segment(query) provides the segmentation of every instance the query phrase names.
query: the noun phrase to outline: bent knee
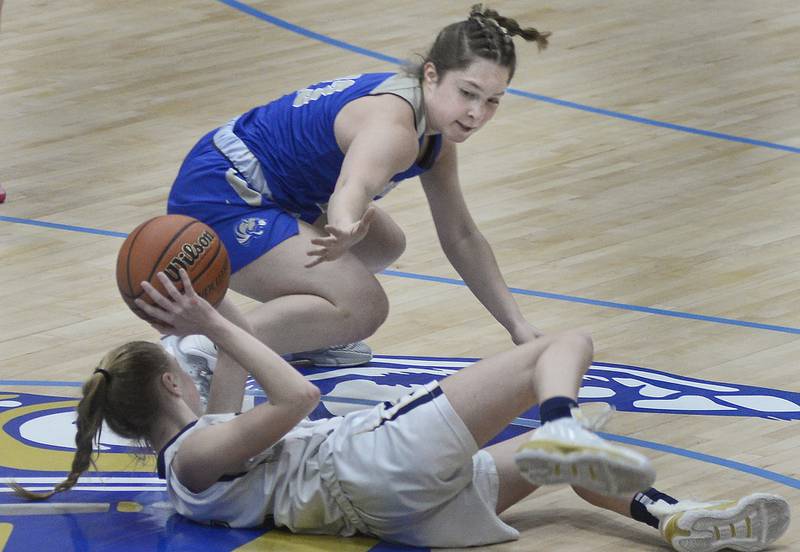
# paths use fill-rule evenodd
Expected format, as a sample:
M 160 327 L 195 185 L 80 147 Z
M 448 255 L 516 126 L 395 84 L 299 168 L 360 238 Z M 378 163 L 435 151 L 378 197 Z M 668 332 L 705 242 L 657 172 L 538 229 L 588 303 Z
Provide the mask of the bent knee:
M 373 285 L 363 285 L 346 300 L 338 305 L 345 321 L 350 326 L 354 340 L 363 339 L 372 335 L 385 321 L 388 316 L 389 308 L 389 303 L 387 295 L 376 279 Z
M 398 226 L 392 234 L 392 239 L 388 245 L 386 256 L 390 263 L 400 258 L 405 251 L 407 244 L 405 233 Z
M 593 356 L 594 348 L 593 339 L 589 333 L 581 330 L 570 330 L 559 335 L 558 340 L 567 343 L 576 351 L 580 352 L 589 357 Z

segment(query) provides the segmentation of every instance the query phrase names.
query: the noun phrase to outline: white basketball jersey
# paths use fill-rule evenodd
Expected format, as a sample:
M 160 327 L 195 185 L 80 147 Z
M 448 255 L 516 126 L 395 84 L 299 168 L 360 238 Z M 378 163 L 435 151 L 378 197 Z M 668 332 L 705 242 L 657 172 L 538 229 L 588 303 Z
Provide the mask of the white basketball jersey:
M 180 483 L 171 468 L 172 461 L 183 440 L 196 430 L 232 419 L 234 414 L 204 415 L 186 428 L 161 450 L 158 462 L 159 474 L 166 479 L 168 491 L 177 512 L 195 521 L 232 527 L 257 527 L 272 518 L 275 524 L 299 532 L 342 535 L 349 536 L 357 532 L 328 493 L 323 477 L 318 453 L 320 445 L 341 422 L 341 418 L 314 421 L 303 420 L 277 443 L 248 462 L 243 473 L 224 477 L 207 489 L 199 493 L 192 493 Z

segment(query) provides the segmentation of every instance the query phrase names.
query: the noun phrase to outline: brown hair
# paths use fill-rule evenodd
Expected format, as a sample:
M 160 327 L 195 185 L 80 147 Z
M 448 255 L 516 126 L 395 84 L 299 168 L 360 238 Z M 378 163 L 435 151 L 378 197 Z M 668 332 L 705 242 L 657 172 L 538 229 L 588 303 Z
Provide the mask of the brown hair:
M 547 47 L 550 32 L 540 32 L 533 27 L 521 28 L 516 20 L 502 16 L 497 11 L 486 8 L 481 4 L 474 4 L 471 9 L 469 17 L 465 20 L 448 25 L 440 31 L 431 47 L 420 63 L 407 65 L 406 69 L 407 73 L 421 79 L 424 63 L 432 62 L 441 76 L 452 70 L 460 70 L 466 68 L 477 58 L 487 59 L 509 69 L 509 82 L 513 77 L 516 67 L 516 54 L 512 37 L 519 36 L 528 41 L 535 41 L 540 51 Z
M 159 345 L 142 341 L 134 341 L 118 347 L 107 353 L 92 375 L 82 386 L 82 398 L 76 408 L 77 414 L 76 450 L 69 475 L 51 491 L 42 493 L 31 492 L 14 483 L 9 484 L 17 495 L 34 500 L 47 499 L 56 493 L 68 490 L 74 486 L 81 474 L 91 467 L 97 468 L 93 456 L 94 448 L 99 442 L 103 421 L 118 435 L 149 445 L 147 440 L 160 414 L 158 387 L 159 376 L 171 368 L 167 354 Z

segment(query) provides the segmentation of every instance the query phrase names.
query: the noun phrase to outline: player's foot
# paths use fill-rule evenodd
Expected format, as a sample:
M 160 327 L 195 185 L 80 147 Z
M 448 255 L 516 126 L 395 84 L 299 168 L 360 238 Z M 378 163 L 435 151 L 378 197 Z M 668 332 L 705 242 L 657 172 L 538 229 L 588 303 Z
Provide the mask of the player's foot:
M 788 503 L 781 497 L 776 495 L 758 493 L 747 496 L 738 501 L 728 501 L 705 503 L 681 501 L 671 506 L 660 502 L 647 506 L 648 510 L 659 519 L 659 529 L 666 540 L 677 552 L 714 552 L 726 549 L 748 552 L 762 551 L 786 532 L 790 521 L 790 511 Z
M 651 487 L 655 477 L 655 472 L 647 458 L 637 452 L 612 444 L 584 427 L 580 421 L 572 417 L 558 419 L 544 424 L 534 432 L 530 440 L 519 448 L 514 458 L 522 475 L 534 485 L 567 484 L 584 488 L 606 495 L 631 494 Z
M 164 348 L 175 357 L 180 367 L 190 375 L 198 389 L 203 406 L 207 404 L 211 381 L 217 360 L 217 350 L 214 344 L 206 337 L 202 335 L 191 335 L 183 337 L 169 335 L 161 337 L 161 343 Z
M 352 343 L 323 349 L 308 351 L 286 355 L 287 360 L 293 364 L 308 364 L 320 367 L 350 367 L 362 365 L 368 363 L 373 357 L 371 348 L 364 341 L 360 341 Z

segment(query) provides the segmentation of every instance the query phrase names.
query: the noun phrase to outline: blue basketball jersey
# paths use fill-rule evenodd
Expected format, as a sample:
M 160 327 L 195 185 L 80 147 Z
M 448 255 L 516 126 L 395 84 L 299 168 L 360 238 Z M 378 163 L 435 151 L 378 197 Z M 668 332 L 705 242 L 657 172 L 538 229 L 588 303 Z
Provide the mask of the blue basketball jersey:
M 204 136 L 185 158 L 170 192 L 166 211 L 196 218 L 213 227 L 227 248 L 233 273 L 299 232 L 298 219 L 312 224 L 324 212 L 337 180 L 344 158 L 335 139 L 334 122 L 339 111 L 349 102 L 368 95 L 393 94 L 405 99 L 414 111 L 416 130 L 421 145 L 426 128 L 420 83 L 416 79 L 402 74 L 381 73 L 344 77 L 310 86 L 247 112 Z M 376 198 L 382 197 L 401 181 L 418 175 L 433 166 L 441 147 L 441 135 L 433 135 L 420 161 L 395 175 Z
M 255 108 L 239 117 L 232 126 L 232 132 L 246 147 L 259 163 L 263 176 L 263 184 L 249 182 L 258 192 L 270 196 L 275 203 L 305 219 L 314 219 L 323 211 L 334 189 L 344 158 L 334 135 L 334 121 L 340 110 L 349 102 L 368 95 L 393 94 L 404 98 L 414 110 L 418 135 L 421 144 L 425 129 L 421 90 L 417 79 L 402 74 L 388 73 L 375 73 L 344 77 L 318 83 Z M 441 135 L 435 135 L 422 163 L 413 165 L 393 177 L 379 197 L 391 190 L 398 182 L 418 175 L 432 166 L 441 148 Z

